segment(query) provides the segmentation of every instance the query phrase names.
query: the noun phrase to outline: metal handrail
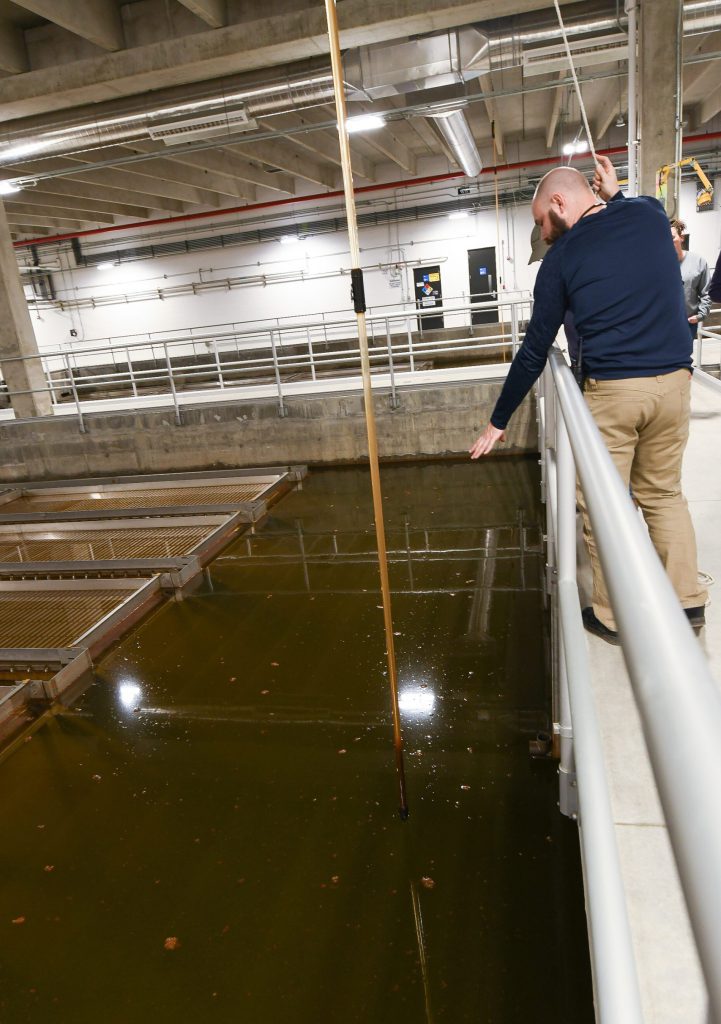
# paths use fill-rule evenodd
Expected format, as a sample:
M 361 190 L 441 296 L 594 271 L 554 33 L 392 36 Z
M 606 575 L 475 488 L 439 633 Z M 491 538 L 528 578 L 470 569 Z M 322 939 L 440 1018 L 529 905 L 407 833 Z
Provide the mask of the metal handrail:
M 204 336 L 219 337 L 221 332 L 229 338 L 241 333 L 266 333 L 271 329 L 303 330 L 312 325 L 331 327 L 346 323 L 356 324 L 355 320 L 349 317 L 347 308 L 327 311 L 295 314 L 286 316 L 257 318 L 241 321 L 230 321 L 181 329 L 188 333 L 183 335 L 186 341 L 202 340 Z M 88 344 L 108 347 L 108 345 L 125 347 L 132 338 L 142 338 L 146 343 L 152 341 L 161 344 L 180 334 L 177 329 L 134 333 L 109 337 L 85 339 Z M 398 302 L 377 304 L 369 307 L 367 313 L 369 319 L 382 322 L 386 317 L 423 315 L 424 311 L 417 308 L 415 300 L 411 299 Z M 462 312 L 469 308 L 469 300 L 467 295 L 443 296 L 443 306 L 425 311 L 429 316 Z M 532 302 L 532 297 L 528 289 L 505 289 L 497 295 L 501 304 Z M 86 341 L 75 341 L 69 346 L 78 348 Z M 194 332 L 209 332 L 206 336 Z M 479 308 L 484 304 L 476 303 Z
M 575 465 L 587 505 L 659 794 L 704 975 L 714 1020 L 721 1020 L 721 819 L 718 809 L 718 793 L 721 788 L 721 697 L 707 662 L 625 488 L 561 352 L 555 347 L 548 356 L 559 410 L 568 432 Z M 589 769 L 596 781 L 603 769 L 598 748 L 592 758 L 587 750 L 589 713 L 587 667 L 580 652 L 583 636 L 575 579 L 561 578 L 563 644 L 568 664 L 582 823 L 606 816 L 605 808 L 584 805 L 580 760 L 588 755 Z M 605 930 L 597 939 L 619 962 L 618 949 L 608 950 L 612 930 Z M 580 693 L 586 700 L 578 718 L 574 698 Z M 618 962 L 604 964 L 617 982 Z M 592 953 L 600 970 L 601 960 L 594 935 Z M 612 1021 L 635 1019 L 621 1014 L 602 1019 Z M 610 907 L 602 905 L 598 909 L 606 922 Z M 575 516 L 565 530 L 575 529 Z
M 10 357 L 2 362 L 39 361 L 46 375 L 45 387 L 13 392 L 18 396 L 44 392 L 57 409 L 67 393 L 72 399 L 82 432 L 84 427 L 82 406 L 98 388 L 116 392 L 115 402 L 124 400 L 119 390 L 131 392 L 130 403 L 139 398 L 139 385 L 149 389 L 157 396 L 171 397 L 177 422 L 181 422 L 182 393 L 207 390 L 217 395 L 218 389 L 255 387 L 265 379 L 274 386 L 280 415 L 285 416 L 284 385 L 291 379 L 317 381 L 319 372 L 325 371 L 324 384 L 356 378 L 360 371 L 360 355 L 354 339 L 356 324 L 349 318 L 343 324 L 333 323 L 331 333 L 327 322 L 319 321 L 300 330 L 297 326 L 269 328 L 265 333 L 259 332 L 199 336 L 140 341 L 109 347 L 105 344 Z M 375 339 L 368 353 L 375 370 L 389 374 L 392 408 L 398 404 L 396 373 L 403 371 L 405 384 L 419 372 L 418 361 L 444 355 L 472 357 L 484 351 L 509 345 L 514 354 L 523 337 L 522 322 L 530 305 L 527 295 L 514 300 L 503 299 L 442 308 L 444 313 L 457 312 L 469 317 L 477 310 L 510 311 L 510 324 L 499 323 L 497 332 L 476 336 L 468 332 L 468 324 L 458 336 L 437 340 L 414 336 L 418 320 L 438 314 L 436 309 L 386 313 L 371 332 Z M 327 346 L 337 328 L 342 332 L 331 349 Z M 312 330 L 323 327 L 322 339 L 313 339 Z

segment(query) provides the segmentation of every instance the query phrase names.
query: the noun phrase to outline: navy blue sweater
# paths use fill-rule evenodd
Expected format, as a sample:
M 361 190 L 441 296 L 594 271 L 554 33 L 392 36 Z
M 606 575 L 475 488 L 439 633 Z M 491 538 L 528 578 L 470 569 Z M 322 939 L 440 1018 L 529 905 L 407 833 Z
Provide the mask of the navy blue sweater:
M 668 219 L 662 204 L 650 197 L 626 198 L 619 192 L 603 210 L 583 218 L 555 242 L 544 258 L 535 283 L 533 315 L 491 417 L 491 424 L 502 430 L 544 368 L 547 356 L 567 310 L 571 311 L 581 340 L 584 375 L 601 380 L 662 375 L 691 365 L 692 347 L 686 314 L 678 259 L 672 242 Z

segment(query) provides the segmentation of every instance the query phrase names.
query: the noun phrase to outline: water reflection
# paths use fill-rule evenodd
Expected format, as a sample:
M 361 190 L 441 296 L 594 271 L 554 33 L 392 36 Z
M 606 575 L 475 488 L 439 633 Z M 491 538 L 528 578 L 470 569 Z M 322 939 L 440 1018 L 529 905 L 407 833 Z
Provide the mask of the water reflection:
M 192 596 L 163 606 L 104 658 L 81 706 L 86 718 L 59 715 L 3 764 L 0 894 L 0 1022 L 92 1024 L 209 1022 L 261 1024 L 528 1024 L 590 1024 L 593 1020 L 576 829 L 558 814 L 556 766 L 528 759 L 528 740 L 547 723 L 536 467 L 521 462 L 507 466 L 442 465 L 383 468 L 382 477 L 392 555 L 391 578 L 411 817 L 398 821 L 383 635 L 367 473 L 357 469 L 310 474 L 302 491 L 282 500 L 250 540 L 241 537 L 210 569 L 211 581 Z
M 406 714 L 418 717 L 425 717 L 431 715 L 435 707 L 436 699 L 434 692 L 429 688 L 421 686 L 400 686 L 398 697 L 399 709 Z
M 118 699 L 122 707 L 127 710 L 136 710 L 142 698 L 142 688 L 134 681 L 126 680 L 119 683 L 117 690 Z

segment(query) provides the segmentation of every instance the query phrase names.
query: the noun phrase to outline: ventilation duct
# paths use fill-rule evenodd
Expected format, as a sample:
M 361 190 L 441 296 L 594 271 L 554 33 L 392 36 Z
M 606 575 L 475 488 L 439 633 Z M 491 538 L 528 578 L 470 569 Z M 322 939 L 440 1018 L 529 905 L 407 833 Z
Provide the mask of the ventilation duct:
M 255 126 L 253 118 L 291 111 L 328 102 L 334 95 L 332 76 L 329 71 L 310 76 L 209 97 L 204 97 L 137 113 L 127 113 L 83 124 L 50 129 L 28 136 L 18 135 L 0 144 L 0 166 L 26 159 L 83 151 L 123 142 L 161 138 L 168 145 L 194 138 L 233 135 Z
M 348 98 L 373 100 L 443 86 L 461 84 L 490 71 L 489 54 L 489 38 L 475 28 L 468 27 L 455 31 L 402 41 L 394 41 L 361 47 L 346 54 L 344 58 L 344 77 L 349 86 Z
M 433 116 L 429 118 L 453 153 L 459 165 L 468 177 L 476 177 L 482 169 L 482 161 L 465 115 L 462 110 L 455 110 Z

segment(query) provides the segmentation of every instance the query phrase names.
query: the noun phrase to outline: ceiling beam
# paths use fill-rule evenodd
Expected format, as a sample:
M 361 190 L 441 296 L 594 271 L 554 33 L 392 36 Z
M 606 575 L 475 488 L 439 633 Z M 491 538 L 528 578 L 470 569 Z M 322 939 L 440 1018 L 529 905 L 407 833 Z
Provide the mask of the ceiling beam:
M 627 108 L 628 91 L 626 81 L 620 79 L 616 80 L 608 80 L 600 91 L 595 104 L 595 114 L 593 120 L 593 136 L 597 143 L 606 133 L 619 114 L 625 112 Z
M 108 51 L 119 51 L 125 46 L 120 9 L 112 0 L 12 0 L 16 5 L 41 16 L 72 33 L 83 38 Z
M 114 53 L 37 70 L 3 81 L 0 115 L 6 120 L 187 84 L 248 71 L 263 70 L 308 59 L 329 58 L 329 41 L 324 6 L 308 1 L 308 6 L 291 14 L 265 15 L 208 32 L 196 33 Z M 378 0 L 370 5 L 366 0 L 345 0 L 339 7 L 341 44 L 345 49 L 459 26 L 498 17 L 498 0 Z M 92 4 L 90 0 L 32 0 L 33 5 L 52 8 L 51 20 L 58 21 L 57 9 L 84 10 Z M 504 16 L 547 7 L 547 0 L 505 0 Z M 112 0 L 97 0 L 98 8 L 107 9 Z M 75 13 L 73 23 L 84 20 Z M 31 7 L 31 0 L 23 0 L 25 6 Z M 563 0 L 565 5 L 578 0 Z
M 250 161 L 224 151 L 216 151 L 188 152 L 181 146 L 159 148 L 155 143 L 135 142 L 127 146 L 137 152 L 152 154 L 163 153 L 164 157 L 178 163 L 210 171 L 226 180 L 228 187 L 237 187 L 239 182 L 249 183 L 291 195 L 295 195 L 295 183 L 289 175 L 283 173 L 273 174 L 253 165 Z
M 23 32 L 10 22 L 2 21 L 0 25 L 0 70 L 13 74 L 22 73 L 29 70 L 28 57 Z
M 180 3 L 212 28 L 219 28 L 227 24 L 227 13 L 225 0 L 179 0 Z
M 38 186 L 44 191 L 67 196 L 85 196 L 118 206 L 140 206 L 177 213 L 184 212 L 183 202 L 168 198 L 160 191 L 156 196 L 150 189 L 162 189 L 162 182 L 156 185 L 151 179 L 144 194 L 134 190 L 135 184 L 129 185 L 131 180 L 127 174 L 110 170 L 94 170 L 88 164 L 88 170 L 79 175 L 73 175 L 66 178 L 50 178 L 39 181 Z M 61 170 L 77 166 L 77 161 L 59 159 L 42 161 L 42 171 Z M 41 168 L 31 165 L 15 165 L 12 169 L 14 175 L 32 177 L 40 172 Z
M 371 132 L 363 136 L 363 141 L 375 150 L 412 175 L 416 175 L 416 157 L 399 138 L 394 122 L 386 122 L 385 127 Z M 350 109 L 352 115 L 356 110 L 363 113 L 382 113 L 382 110 L 375 110 L 371 105 L 354 103 Z M 334 107 L 331 111 L 331 116 L 335 117 Z
M 339 142 L 337 137 L 324 130 L 316 130 L 300 134 L 293 135 L 293 143 L 329 161 L 337 166 L 341 166 Z M 267 119 L 261 119 L 262 127 L 276 131 L 281 135 L 284 130 L 316 124 L 328 120 L 324 115 L 314 115 L 309 109 L 282 115 L 275 115 Z M 375 169 L 369 161 L 356 151 L 352 153 L 352 166 L 354 174 L 368 181 L 376 181 Z
M 9 219 L 18 220 L 30 218 L 39 218 L 41 222 L 47 219 L 76 221 L 91 224 L 115 224 L 115 217 L 106 213 L 89 213 L 82 211 L 63 211 L 55 209 L 45 209 L 29 204 L 14 202 L 9 203 L 6 201 L 6 208 Z
M 68 219 L 50 218 L 40 218 L 33 216 L 12 215 L 8 211 L 8 223 L 16 225 L 15 230 L 21 231 L 25 233 L 52 228 L 60 232 L 80 231 L 87 227 L 88 222 L 76 221 Z
M 321 164 L 298 152 L 295 147 L 282 141 L 266 140 L 251 144 L 253 138 L 249 135 L 248 142 L 224 147 L 226 151 L 276 167 L 293 175 L 329 189 L 334 188 L 337 183 L 335 171 L 329 166 Z
M 480 75 L 477 81 L 479 90 L 483 94 L 487 94 L 489 98 L 484 98 L 484 103 L 491 128 L 492 136 L 495 140 L 495 147 L 497 155 L 504 156 L 504 144 L 503 129 L 500 122 L 498 114 L 498 106 L 497 102 L 493 97 L 494 89 L 491 74 L 485 75 Z
M 546 148 L 551 149 L 553 145 L 557 126 L 561 110 L 564 93 L 566 87 L 562 86 L 555 89 L 553 96 L 551 109 L 546 134 Z M 566 73 L 560 71 L 557 78 L 562 79 Z
M 718 86 L 715 90 L 709 93 L 697 107 L 697 125 L 703 125 L 717 115 L 721 110 L 721 86 Z
M 697 87 L 705 79 L 709 81 L 717 81 L 719 76 L 718 62 L 714 61 L 700 62 L 688 65 L 683 70 L 683 84 L 684 94 Z M 691 48 L 691 55 L 697 55 L 715 53 L 721 50 L 721 31 L 716 31 L 702 37 L 701 42 Z
M 34 188 L 22 190 L 19 194 L 8 197 L 8 201 L 15 201 L 43 208 L 49 208 L 64 209 L 79 212 L 129 216 L 138 219 L 147 219 L 150 212 L 148 208 L 138 206 L 118 205 L 112 203 L 76 196 L 63 196 Z
M 156 188 L 161 183 L 165 194 L 186 203 L 221 207 L 227 205 L 227 197 L 252 201 L 256 199 L 256 188 L 248 182 L 230 181 L 225 176 L 215 175 L 206 168 L 197 168 L 163 157 L 137 161 L 122 168 L 131 176 L 138 175 L 138 189 L 142 187 L 145 178 L 151 178 Z M 105 157 L 111 159 L 116 155 L 126 157 L 130 152 L 139 153 L 132 143 L 127 143 L 101 151 Z

